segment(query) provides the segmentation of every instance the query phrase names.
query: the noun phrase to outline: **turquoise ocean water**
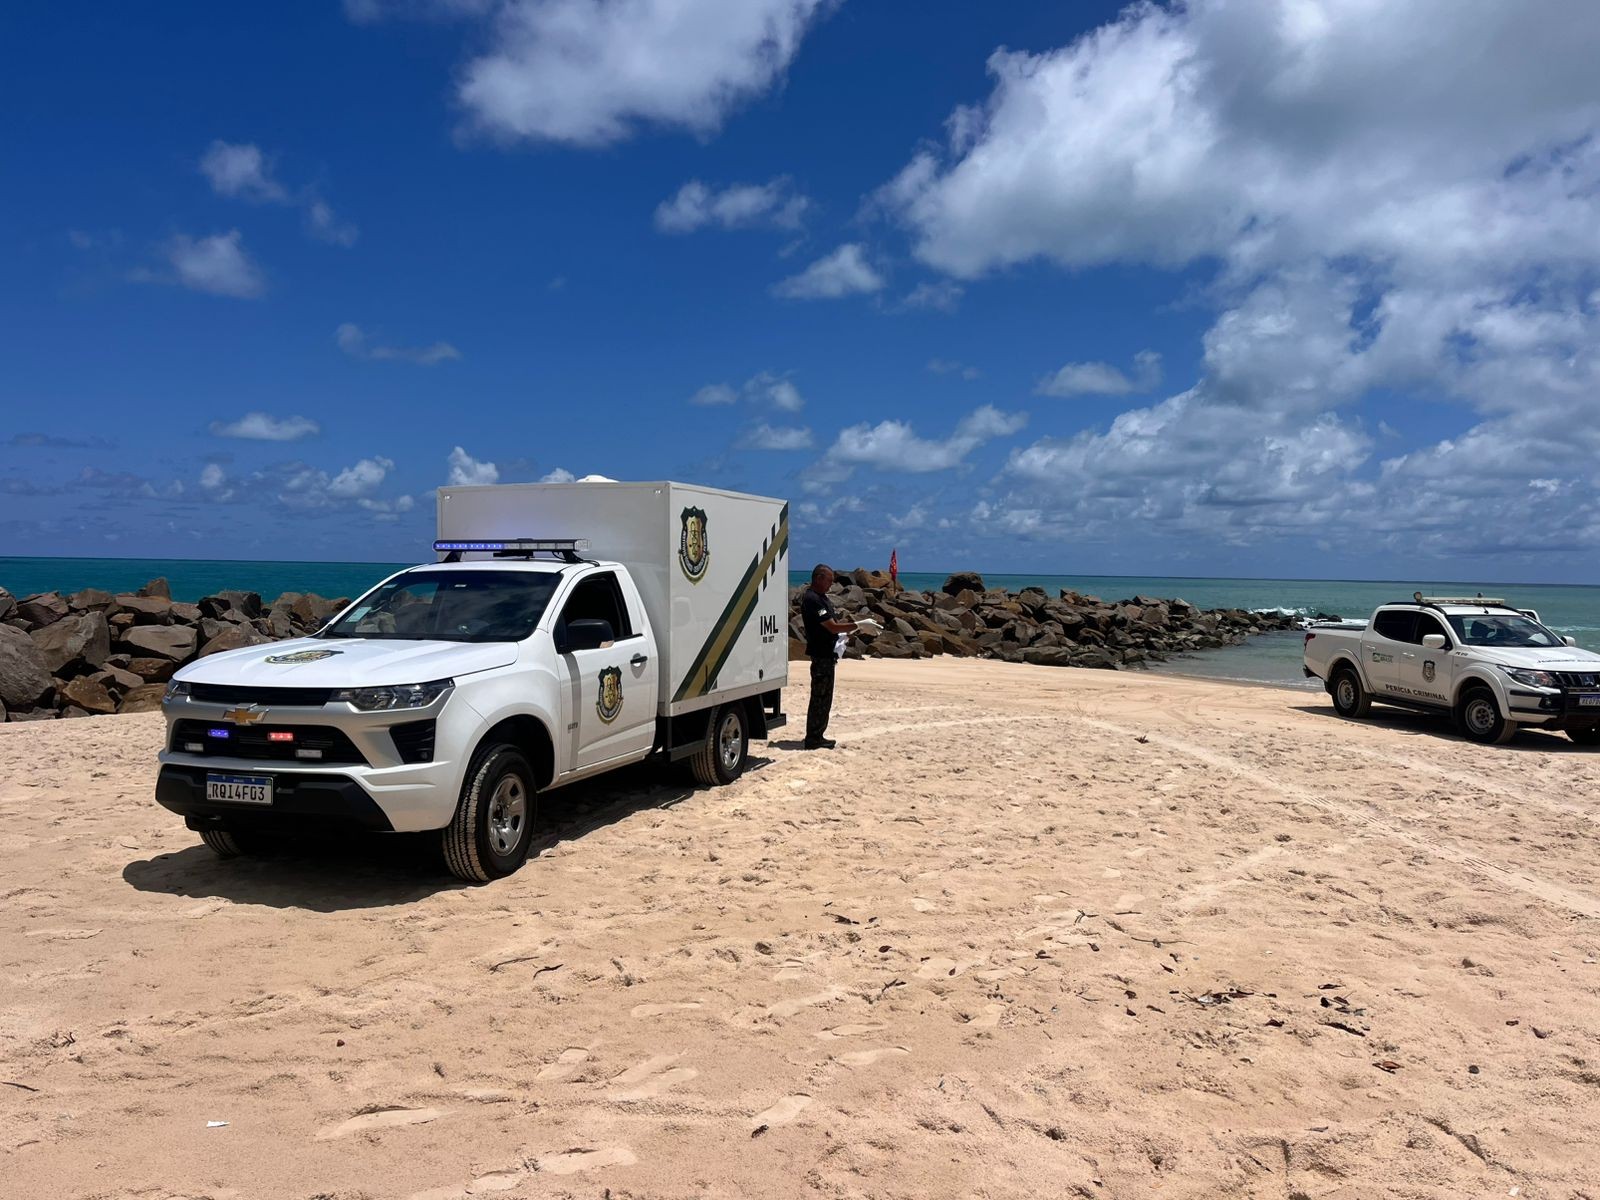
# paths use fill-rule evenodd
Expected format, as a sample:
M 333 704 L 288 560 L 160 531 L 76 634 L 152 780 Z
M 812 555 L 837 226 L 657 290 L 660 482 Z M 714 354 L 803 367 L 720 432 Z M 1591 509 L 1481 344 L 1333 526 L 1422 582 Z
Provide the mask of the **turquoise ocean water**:
M 1303 615 L 1318 612 L 1365 618 L 1379 603 L 1406 598 L 1419 589 L 1427 594 L 1476 594 L 1503 596 L 1520 606 L 1537 609 L 1547 624 L 1592 649 L 1600 649 L 1600 587 L 1427 580 L 1368 581 L 1249 579 L 984 573 L 986 584 L 1013 590 L 1038 585 L 1053 593 L 1062 587 L 1116 601 L 1138 595 L 1183 599 L 1202 608 L 1276 609 Z M 206 594 L 229 588 L 256 591 L 268 600 L 286 591 L 313 592 L 329 597 L 356 596 L 392 572 L 413 564 L 0 557 L 0 584 L 19 597 L 51 589 L 69 593 L 89 586 L 115 592 L 134 590 L 155 576 L 166 577 L 175 599 L 193 601 Z M 1297 634 L 1273 634 L 1253 639 L 1246 645 L 1206 652 L 1159 665 L 1154 669 L 1245 681 L 1305 686 L 1300 670 L 1302 637 Z M 925 589 L 940 587 L 946 574 L 902 573 L 903 586 Z M 806 576 L 794 574 L 791 581 L 801 583 Z

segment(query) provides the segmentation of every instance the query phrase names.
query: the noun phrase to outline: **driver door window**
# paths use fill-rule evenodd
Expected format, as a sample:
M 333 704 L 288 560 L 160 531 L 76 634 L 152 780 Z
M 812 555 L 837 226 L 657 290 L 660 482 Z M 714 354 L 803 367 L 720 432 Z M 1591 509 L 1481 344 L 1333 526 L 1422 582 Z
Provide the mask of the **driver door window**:
M 1415 630 L 1416 613 L 1409 610 L 1398 609 L 1379 612 L 1375 617 L 1370 635 L 1366 640 L 1366 663 L 1369 681 L 1375 690 L 1392 691 L 1400 686 L 1400 656 L 1408 649 Z
M 1399 666 L 1398 679 L 1402 692 L 1422 700 L 1437 703 L 1449 703 L 1451 670 L 1448 649 L 1453 641 L 1440 621 L 1429 613 L 1418 613 L 1410 639 L 1412 644 L 1402 649 L 1398 659 Z M 1423 637 L 1436 633 L 1445 637 L 1446 649 L 1433 650 L 1422 645 Z
M 656 692 L 653 664 L 646 657 L 642 668 L 650 668 L 647 680 L 632 659 L 643 656 L 643 639 L 636 639 L 625 600 L 614 572 L 601 570 L 577 581 L 563 606 L 553 631 L 558 651 L 565 646 L 567 624 L 580 620 L 603 620 L 612 628 L 613 642 L 594 649 L 561 651 L 562 691 L 562 717 L 568 752 L 565 757 L 569 770 L 582 771 L 613 759 L 646 754 L 654 743 Z

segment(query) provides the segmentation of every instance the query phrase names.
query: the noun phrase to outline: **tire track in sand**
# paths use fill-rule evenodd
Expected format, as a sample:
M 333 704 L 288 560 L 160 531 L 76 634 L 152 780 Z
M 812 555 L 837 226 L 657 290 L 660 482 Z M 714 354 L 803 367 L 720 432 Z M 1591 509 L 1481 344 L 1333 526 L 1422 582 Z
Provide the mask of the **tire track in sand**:
M 1265 791 L 1318 808 L 1343 823 L 1374 832 L 1461 865 L 1503 887 L 1520 891 L 1546 902 L 1592 918 L 1600 918 L 1600 899 L 1487 859 L 1423 833 L 1412 832 L 1383 821 L 1364 806 L 1341 801 L 1286 782 L 1220 752 L 1161 733 L 1147 733 L 1147 741 L 1253 783 Z M 1127 736 L 1130 730 L 1117 724 L 1081 716 L 1076 722 L 1118 736 Z

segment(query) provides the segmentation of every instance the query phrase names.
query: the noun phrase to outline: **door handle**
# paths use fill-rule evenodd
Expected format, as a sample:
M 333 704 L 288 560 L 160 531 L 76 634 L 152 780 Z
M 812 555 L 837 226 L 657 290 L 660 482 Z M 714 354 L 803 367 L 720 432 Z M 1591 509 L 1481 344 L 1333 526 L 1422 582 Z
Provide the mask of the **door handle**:
M 630 665 L 635 666 L 642 666 L 648 663 L 648 656 L 641 654 L 635 654 L 630 661 Z

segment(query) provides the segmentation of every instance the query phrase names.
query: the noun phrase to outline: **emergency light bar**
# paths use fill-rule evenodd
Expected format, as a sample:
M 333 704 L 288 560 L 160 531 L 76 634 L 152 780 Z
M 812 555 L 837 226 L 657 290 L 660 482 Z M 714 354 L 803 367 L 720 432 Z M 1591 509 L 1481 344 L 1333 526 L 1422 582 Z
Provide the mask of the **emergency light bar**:
M 573 552 L 590 549 L 590 541 L 586 539 L 534 539 L 521 538 L 496 541 L 471 541 L 437 540 L 432 544 L 435 553 L 458 552 L 485 552 L 513 554 L 543 552 Z
M 1504 598 L 1478 596 L 1471 597 L 1424 596 L 1419 592 L 1413 594 L 1416 603 L 1431 605 L 1454 605 L 1484 607 L 1511 607 Z

